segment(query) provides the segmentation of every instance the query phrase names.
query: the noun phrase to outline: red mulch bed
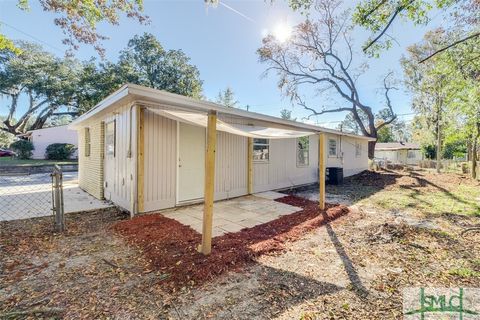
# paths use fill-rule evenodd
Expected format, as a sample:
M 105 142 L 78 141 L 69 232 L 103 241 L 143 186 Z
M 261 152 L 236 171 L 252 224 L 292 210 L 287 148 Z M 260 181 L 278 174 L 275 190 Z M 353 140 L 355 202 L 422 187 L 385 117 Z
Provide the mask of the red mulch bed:
M 118 222 L 113 227 L 115 231 L 121 235 L 129 242 L 139 247 L 150 262 L 151 268 L 164 273 L 166 277 L 162 283 L 175 289 L 188 285 L 200 284 L 212 279 L 228 271 L 238 270 L 255 261 L 256 257 L 265 254 L 277 252 L 284 250 L 286 242 L 298 240 L 306 233 L 328 222 L 348 213 L 348 209 L 344 206 L 327 204 L 327 209 L 323 211 L 318 209 L 318 203 L 294 196 L 288 195 L 276 201 L 303 208 L 302 210 L 266 223 L 234 233 L 229 233 L 212 239 L 212 253 L 206 256 L 197 252 L 197 247 L 201 240 L 201 235 L 189 227 L 159 214 L 151 214 L 138 216 L 130 220 Z

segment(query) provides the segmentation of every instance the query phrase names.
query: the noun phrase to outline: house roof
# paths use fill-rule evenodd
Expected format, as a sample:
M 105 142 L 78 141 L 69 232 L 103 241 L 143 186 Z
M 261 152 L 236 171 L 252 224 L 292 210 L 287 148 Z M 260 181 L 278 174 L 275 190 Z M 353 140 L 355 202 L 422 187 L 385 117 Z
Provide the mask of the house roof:
M 399 142 L 391 142 L 387 143 L 376 143 L 375 148 L 375 150 L 381 151 L 394 150 L 420 150 L 420 145 L 415 143 Z
M 168 92 L 134 84 L 125 84 L 119 89 L 105 98 L 93 108 L 76 119 L 70 124 L 69 128 L 75 129 L 81 126 L 85 122 L 96 117 L 110 112 L 119 105 L 120 102 L 135 103 L 147 106 L 168 106 L 200 112 L 204 112 L 215 111 L 221 114 L 235 116 L 255 120 L 263 121 L 278 125 L 315 132 L 321 132 L 353 137 L 373 141 L 373 138 L 353 134 L 295 121 L 288 120 L 235 108 L 229 108 L 212 102 L 200 100 Z

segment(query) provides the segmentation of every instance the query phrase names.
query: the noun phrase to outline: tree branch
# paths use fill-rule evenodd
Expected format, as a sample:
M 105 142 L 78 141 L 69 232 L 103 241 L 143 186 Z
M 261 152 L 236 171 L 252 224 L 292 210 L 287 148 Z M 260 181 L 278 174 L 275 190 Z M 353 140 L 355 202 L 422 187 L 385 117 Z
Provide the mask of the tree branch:
M 382 30 L 379 35 L 378 35 L 371 41 L 362 49 L 365 52 L 375 43 L 382 37 L 389 28 L 399 13 L 405 9 L 407 7 L 414 1 L 410 0 L 406 5 L 401 5 L 397 7 L 397 8 L 390 19 L 387 24 Z
M 456 41 L 451 44 L 436 51 L 420 61 L 418 62 L 421 63 L 422 63 L 428 60 L 434 56 L 444 51 L 448 50 L 448 49 L 457 45 L 461 43 L 469 40 L 476 37 L 480 36 L 480 31 L 469 36 Z

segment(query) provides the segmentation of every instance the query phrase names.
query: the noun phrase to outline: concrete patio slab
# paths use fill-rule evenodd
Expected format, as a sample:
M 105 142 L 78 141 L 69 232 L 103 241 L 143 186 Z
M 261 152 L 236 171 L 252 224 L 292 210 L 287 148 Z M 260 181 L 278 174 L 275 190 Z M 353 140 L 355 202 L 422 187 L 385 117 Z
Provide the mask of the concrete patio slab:
M 267 199 L 273 200 L 281 198 L 285 196 L 285 194 L 279 192 L 271 191 L 265 191 L 267 192 L 263 192 L 254 194 L 254 196 L 262 198 Z
M 50 174 L 31 174 L 33 175 L 11 176 L 0 176 L 0 221 L 15 220 L 46 216 L 52 215 L 52 200 L 51 196 L 52 188 L 52 184 Z M 82 190 L 78 186 L 78 176 L 76 172 L 63 173 L 64 201 L 64 209 L 65 213 L 85 211 L 104 208 L 112 206 L 111 204 L 97 199 Z
M 272 198 L 279 196 L 272 193 L 264 197 L 260 197 L 256 195 L 246 196 L 214 203 L 213 226 L 212 232 L 214 237 L 222 235 L 231 232 L 237 232 L 245 228 L 250 228 L 276 219 L 283 215 L 290 214 L 302 210 L 301 208 L 274 201 Z M 164 216 L 178 221 L 181 223 L 189 226 L 200 234 L 202 231 L 203 205 L 199 204 L 186 207 L 182 207 L 162 212 Z M 284 194 L 279 193 L 280 197 L 284 197 Z

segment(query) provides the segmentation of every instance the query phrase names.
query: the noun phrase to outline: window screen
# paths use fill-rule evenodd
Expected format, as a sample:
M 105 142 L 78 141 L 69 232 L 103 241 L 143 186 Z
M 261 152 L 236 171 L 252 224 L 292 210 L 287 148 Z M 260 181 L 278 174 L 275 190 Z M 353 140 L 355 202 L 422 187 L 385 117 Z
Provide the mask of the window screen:
M 91 141 L 90 132 L 90 128 L 85 128 L 84 136 L 85 142 L 85 156 L 88 157 L 90 156 L 91 148 Z
M 357 142 L 355 145 L 355 151 L 356 157 L 360 157 L 362 153 L 362 148 L 361 144 Z
M 309 164 L 309 136 L 305 137 L 297 138 L 297 166 L 308 166 Z
M 106 123 L 105 130 L 105 151 L 106 155 L 110 155 L 115 157 L 115 141 L 116 143 L 115 130 L 116 124 L 115 120 L 108 123 Z
M 269 160 L 269 140 L 267 139 L 254 138 L 253 141 L 253 160 L 256 161 L 265 161 L 265 162 Z
M 328 152 L 329 156 L 336 156 L 337 154 L 337 141 L 334 139 L 329 139 L 328 142 Z

